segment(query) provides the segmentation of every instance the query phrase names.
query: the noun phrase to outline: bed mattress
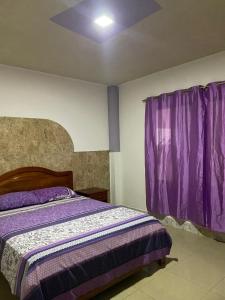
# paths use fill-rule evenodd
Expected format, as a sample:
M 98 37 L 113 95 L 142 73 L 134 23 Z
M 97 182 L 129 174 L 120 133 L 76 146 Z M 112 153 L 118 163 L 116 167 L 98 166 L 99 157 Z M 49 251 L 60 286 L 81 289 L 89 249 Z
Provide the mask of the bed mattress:
M 8 210 L 0 213 L 0 264 L 1 271 L 9 283 L 12 293 L 16 295 L 22 300 L 68 300 L 77 299 L 95 289 L 108 284 L 113 280 L 128 272 L 162 258 L 169 254 L 171 246 L 171 239 L 166 230 L 157 219 L 145 213 L 121 206 L 115 206 L 84 197 L 79 196 L 71 199 L 64 199 L 44 204 Z

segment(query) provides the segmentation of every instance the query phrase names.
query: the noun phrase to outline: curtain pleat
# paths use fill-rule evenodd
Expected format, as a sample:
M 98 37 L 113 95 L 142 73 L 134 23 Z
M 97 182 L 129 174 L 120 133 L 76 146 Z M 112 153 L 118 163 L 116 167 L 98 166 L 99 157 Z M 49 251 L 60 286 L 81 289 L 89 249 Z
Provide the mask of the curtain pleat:
M 205 106 L 206 110 L 205 121 L 205 168 L 204 172 L 205 184 L 204 196 L 205 208 L 205 217 L 206 227 L 216 231 L 225 231 L 225 84 L 210 83 L 206 88 L 204 94 Z

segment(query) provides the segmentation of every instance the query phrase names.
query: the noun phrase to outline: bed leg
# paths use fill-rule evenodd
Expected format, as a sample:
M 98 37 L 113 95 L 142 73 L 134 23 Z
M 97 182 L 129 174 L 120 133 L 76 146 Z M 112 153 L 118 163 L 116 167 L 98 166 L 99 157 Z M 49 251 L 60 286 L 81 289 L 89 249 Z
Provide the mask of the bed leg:
M 157 261 L 159 266 L 162 268 L 164 268 L 166 265 L 166 257 L 164 257 L 162 258 Z

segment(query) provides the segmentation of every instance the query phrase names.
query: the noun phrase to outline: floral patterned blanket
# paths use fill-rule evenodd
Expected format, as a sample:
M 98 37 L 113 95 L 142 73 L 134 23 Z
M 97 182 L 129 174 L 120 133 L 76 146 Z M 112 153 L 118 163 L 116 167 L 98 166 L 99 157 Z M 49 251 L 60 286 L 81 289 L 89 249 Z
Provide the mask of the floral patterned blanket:
M 161 258 L 170 253 L 171 240 L 169 235 L 159 222 L 153 217 L 141 212 L 121 206 L 116 206 L 83 197 L 77 197 L 70 199 L 65 199 L 45 204 L 26 207 L 0 212 L 0 269 L 9 283 L 12 293 L 25 300 L 70 299 L 76 299 L 90 291 L 129 271 L 133 268 L 147 264 L 154 260 Z

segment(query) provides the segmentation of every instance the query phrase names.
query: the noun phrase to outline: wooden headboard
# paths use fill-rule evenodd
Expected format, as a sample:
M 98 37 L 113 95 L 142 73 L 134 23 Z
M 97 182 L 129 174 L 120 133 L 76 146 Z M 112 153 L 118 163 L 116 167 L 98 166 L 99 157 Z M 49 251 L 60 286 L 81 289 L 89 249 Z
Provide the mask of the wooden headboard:
M 50 187 L 57 186 L 65 186 L 73 189 L 73 175 L 72 171 L 58 172 L 43 168 L 39 167 L 26 167 L 24 168 L 20 168 L 6 173 L 0 176 L 0 195 L 11 192 L 25 191 L 37 189 Z

